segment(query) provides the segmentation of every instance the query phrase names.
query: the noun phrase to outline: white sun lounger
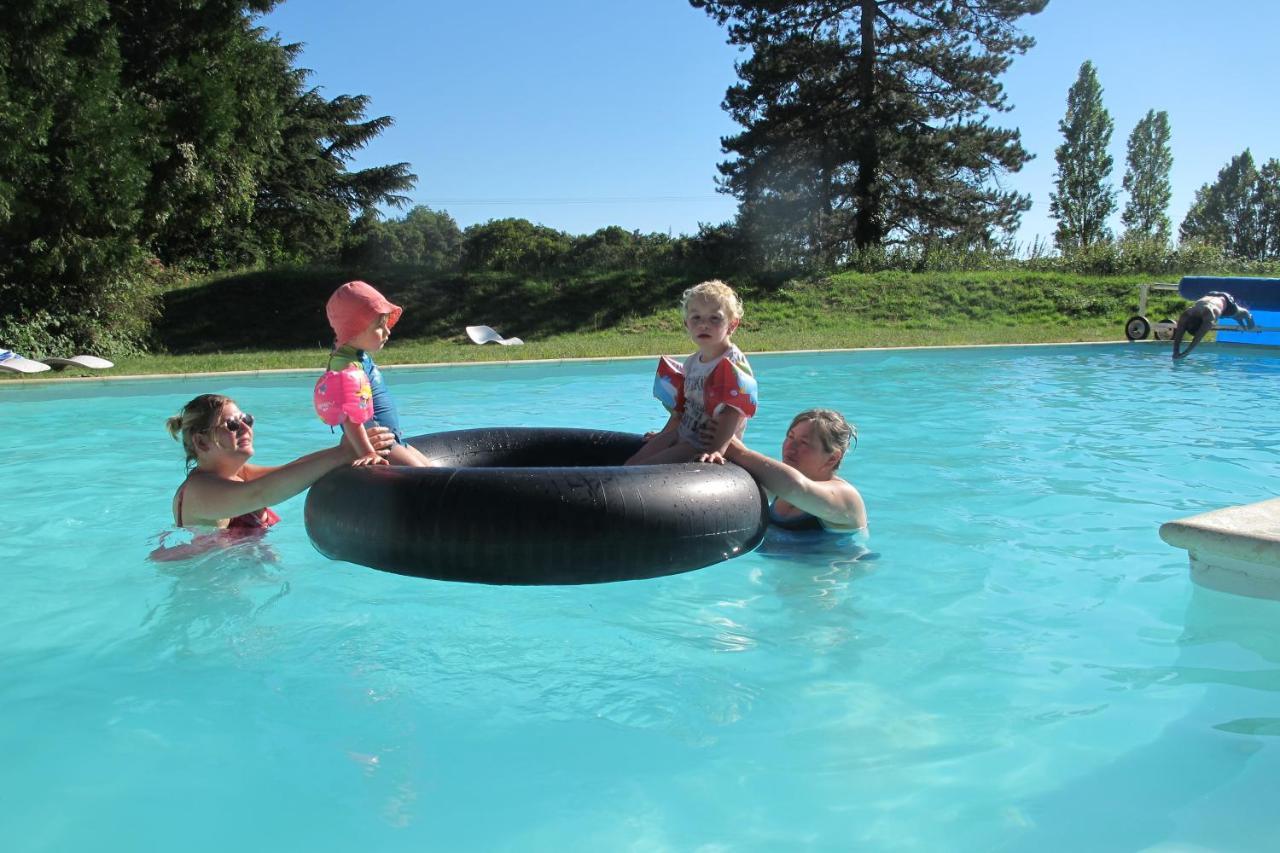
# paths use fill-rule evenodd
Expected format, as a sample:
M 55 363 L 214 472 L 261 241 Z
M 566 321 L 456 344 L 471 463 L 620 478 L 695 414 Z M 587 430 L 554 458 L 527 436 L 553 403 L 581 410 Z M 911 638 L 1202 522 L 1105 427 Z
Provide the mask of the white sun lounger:
M 78 355 L 67 358 L 48 358 L 40 360 L 29 359 L 9 350 L 0 349 L 0 370 L 27 374 L 53 370 L 62 370 L 68 367 L 76 367 L 96 370 L 112 368 L 115 363 L 99 357 L 88 355 Z
M 490 342 L 495 342 L 503 346 L 512 345 L 520 345 L 524 343 L 519 337 L 504 338 L 491 327 L 483 325 L 466 326 L 466 333 L 474 343 L 481 345 Z
M 21 356 L 9 350 L 0 349 L 0 369 L 10 372 L 29 374 L 50 370 L 50 365 Z
M 113 368 L 115 363 L 93 355 L 77 355 L 69 358 L 50 358 L 42 359 L 42 362 L 56 370 L 61 370 L 71 366 L 97 370 Z

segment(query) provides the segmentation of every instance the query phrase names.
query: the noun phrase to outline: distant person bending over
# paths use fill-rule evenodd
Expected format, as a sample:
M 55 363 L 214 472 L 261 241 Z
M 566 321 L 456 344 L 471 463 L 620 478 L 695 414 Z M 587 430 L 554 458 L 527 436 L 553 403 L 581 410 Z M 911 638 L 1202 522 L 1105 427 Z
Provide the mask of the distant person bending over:
M 314 402 L 317 413 L 330 427 L 340 425 L 355 454 L 354 466 L 386 464 L 431 467 L 431 461 L 413 446 L 404 443 L 399 421 L 398 409 L 372 356 L 386 345 L 393 327 L 402 314 L 402 308 L 391 303 L 377 290 L 363 281 L 353 281 L 340 286 L 331 296 L 326 307 L 326 313 L 335 336 L 334 350 L 330 353 L 327 369 L 314 388 Z M 376 452 L 367 435 L 366 423 L 389 429 L 395 442 L 386 458 Z
M 659 363 L 654 393 L 671 414 L 662 430 L 646 436 L 646 442 L 625 464 L 655 464 L 694 461 L 701 453 L 724 453 L 731 439 L 744 433 L 747 419 L 755 414 L 757 396 L 756 383 L 747 359 L 731 340 L 731 335 L 739 326 L 743 312 L 742 304 L 735 292 L 722 281 L 708 281 L 686 290 L 683 295 L 685 326 L 698 350 L 681 363 L 664 356 Z M 714 418 L 714 429 L 706 429 Z
M 1173 346 L 1172 359 L 1177 360 L 1188 355 L 1217 322 L 1220 317 L 1233 318 L 1243 329 L 1253 329 L 1255 324 L 1251 314 L 1245 306 L 1238 304 L 1230 294 L 1222 292 L 1210 292 L 1183 311 L 1176 324 L 1173 334 Z M 1183 336 L 1189 333 L 1194 336 L 1184 351 L 1179 349 Z
M 723 464 L 726 459 L 746 469 L 772 496 L 768 511 L 771 526 L 789 530 L 811 530 L 844 534 L 867 533 L 868 522 L 865 504 L 858 489 L 835 473 L 847 453 L 851 438 L 856 442 L 856 428 L 839 413 L 828 409 L 812 409 L 797 414 L 791 423 L 782 446 L 782 462 L 745 447 L 740 439 L 733 437 L 724 453 L 713 452 L 702 454 L 700 461 Z

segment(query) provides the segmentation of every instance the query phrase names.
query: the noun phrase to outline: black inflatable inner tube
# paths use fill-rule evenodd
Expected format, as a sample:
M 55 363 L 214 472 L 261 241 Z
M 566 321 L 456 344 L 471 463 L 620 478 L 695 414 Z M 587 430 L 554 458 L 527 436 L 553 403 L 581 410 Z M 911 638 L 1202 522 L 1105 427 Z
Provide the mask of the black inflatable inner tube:
M 584 584 L 657 577 L 704 567 L 750 551 L 759 544 L 767 528 L 766 497 L 750 475 L 735 465 L 686 464 L 626 467 L 620 464 L 642 444 L 639 435 L 578 429 L 494 428 L 437 433 L 408 440 L 441 467 L 421 468 L 386 466 L 335 469 L 310 488 L 305 507 L 306 532 L 323 555 L 394 573 L 443 580 L 499 584 Z

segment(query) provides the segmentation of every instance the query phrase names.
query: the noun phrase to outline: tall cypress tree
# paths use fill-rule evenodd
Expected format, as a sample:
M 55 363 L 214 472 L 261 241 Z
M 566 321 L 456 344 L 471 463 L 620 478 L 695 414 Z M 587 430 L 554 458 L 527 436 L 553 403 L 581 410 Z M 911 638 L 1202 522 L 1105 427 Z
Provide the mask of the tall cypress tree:
M 828 265 L 858 249 L 914 238 L 984 242 L 997 231 L 1013 231 L 1030 199 L 992 185 L 1001 172 L 1018 170 L 1031 156 L 1021 147 L 1019 131 L 992 126 L 989 115 L 1009 109 L 998 77 L 1034 42 L 1015 28 L 1021 16 L 1041 12 L 1048 0 L 817 0 L 781 3 L 770 0 L 689 0 L 728 28 L 729 42 L 750 52 L 737 66 L 740 82 L 729 88 L 723 105 L 744 131 L 721 141 L 731 159 L 721 164 L 722 188 L 741 200 L 740 219 L 748 231 L 766 241 L 773 257 L 808 258 Z
M 1058 167 L 1050 207 L 1051 214 L 1059 221 L 1054 239 L 1059 249 L 1065 251 L 1087 247 L 1111 238 L 1107 220 L 1115 210 L 1115 193 L 1108 182 L 1114 162 L 1108 151 L 1114 124 L 1102 101 L 1102 89 L 1092 63 L 1086 60 L 1081 66 L 1077 79 L 1068 92 L 1066 116 L 1058 124 L 1065 141 L 1054 151 Z
M 1134 127 L 1128 141 L 1127 168 L 1122 187 L 1130 194 L 1120 220 L 1126 228 L 1126 235 L 1154 240 L 1165 246 L 1169 242 L 1171 226 L 1167 211 L 1171 196 L 1170 173 L 1173 161 L 1170 145 L 1171 134 L 1167 112 L 1150 110 Z

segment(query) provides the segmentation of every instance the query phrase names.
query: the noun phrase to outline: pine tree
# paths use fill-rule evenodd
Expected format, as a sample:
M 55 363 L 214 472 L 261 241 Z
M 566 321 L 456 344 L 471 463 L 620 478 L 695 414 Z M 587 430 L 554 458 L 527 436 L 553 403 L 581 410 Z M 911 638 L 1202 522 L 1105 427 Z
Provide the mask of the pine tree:
M 135 347 L 146 332 L 152 308 L 147 291 L 130 286 L 142 270 L 143 254 L 134 239 L 148 176 L 146 159 L 139 141 L 141 112 L 120 96 L 121 59 L 107 1 L 101 0 L 33 0 L 15 6 L 0 18 L 0 340 L 10 347 L 46 348 L 89 344 L 105 351 Z
M 143 205 L 142 239 L 164 263 L 195 261 L 214 267 L 256 260 L 236 253 L 226 254 L 227 235 L 248 227 L 261 174 L 280 129 L 284 106 L 275 95 L 279 80 L 292 73 L 290 56 L 253 24 L 254 16 L 270 10 L 278 0 L 186 0 L 180 3 L 156 3 L 152 0 L 112 0 L 112 17 L 119 31 L 123 94 L 139 105 L 145 117 L 141 141 L 148 149 L 151 175 Z
M 1168 244 L 1171 234 L 1171 225 L 1167 212 L 1171 196 L 1170 176 L 1173 160 L 1170 144 L 1171 135 L 1167 112 L 1149 110 L 1133 129 L 1128 141 L 1127 168 L 1122 185 L 1130 196 L 1120 219 L 1126 228 L 1126 236 L 1156 241 L 1163 246 Z
M 368 97 L 341 95 L 329 101 L 307 85 L 309 72 L 296 66 L 302 46 L 281 44 L 255 25 L 255 17 L 277 5 L 277 0 L 188 0 L 182 3 L 156 4 L 150 0 L 114 0 L 112 13 L 120 26 L 126 89 L 145 109 L 149 121 L 143 136 L 152 149 L 152 175 L 144 211 L 147 243 L 166 262 L 195 260 L 214 268 L 256 262 L 311 260 L 336 256 L 352 216 L 381 203 L 398 204 L 415 179 L 404 163 L 350 173 L 346 167 L 354 152 L 393 124 L 389 116 L 363 121 Z
M 142 0 L 24 0 L 0 15 L 0 341 L 30 349 L 81 346 L 104 350 L 135 348 L 145 339 L 155 304 L 148 254 L 167 262 L 195 261 L 214 267 L 278 258 L 335 257 L 352 215 L 384 203 L 395 204 L 414 179 L 405 163 L 348 172 L 352 153 L 392 124 L 389 116 L 364 121 L 367 98 L 343 95 L 328 101 L 306 87 L 306 71 L 292 67 L 299 48 L 282 45 L 255 25 L 256 16 L 276 5 L 276 0 L 184 0 L 179 4 Z
M 722 189 L 739 198 L 741 227 L 765 244 L 772 259 L 811 259 L 828 266 L 860 249 L 911 239 L 986 242 L 998 231 L 1012 231 L 1030 203 L 1027 197 L 993 186 L 1000 173 L 1019 170 L 1030 157 L 1021 145 L 1019 132 L 991 126 L 989 115 L 1009 109 L 998 78 L 1034 41 L 1015 29 L 1019 17 L 1040 12 L 1048 0 L 819 0 L 781 3 L 768 0 L 690 0 L 727 28 L 729 42 L 750 52 L 736 67 L 740 81 L 728 90 L 723 106 L 744 130 L 721 141 L 725 151 L 734 157 L 720 165 Z
M 1273 158 L 1258 169 L 1250 151 L 1246 149 L 1230 161 L 1219 173 L 1214 184 L 1205 184 L 1198 189 L 1192 206 L 1180 227 L 1180 238 L 1185 241 L 1198 240 L 1220 247 L 1229 255 L 1243 259 L 1271 259 L 1280 257 L 1280 162 Z
M 1259 172 L 1255 198 L 1258 209 L 1258 243 L 1262 252 L 1261 257 L 1268 259 L 1280 258 L 1280 160 L 1272 158 L 1263 165 Z
M 282 101 L 286 105 L 277 142 L 262 172 L 253 211 L 253 234 L 273 260 L 301 261 L 336 257 L 353 218 L 382 204 L 401 206 L 408 200 L 402 193 L 417 181 L 406 162 L 349 172 L 346 167 L 357 151 L 394 123 L 388 116 L 364 120 L 368 96 L 339 96 L 329 100 L 305 86 L 306 71 L 298 70 L 285 84 Z
M 1077 79 L 1068 92 L 1066 116 L 1058 124 L 1065 141 L 1054 152 L 1058 166 L 1050 206 L 1051 213 L 1058 221 L 1054 243 L 1063 251 L 1085 248 L 1110 239 L 1111 233 L 1106 221 L 1115 210 L 1115 194 L 1108 183 L 1114 161 L 1108 151 L 1114 124 L 1102 101 L 1102 89 L 1092 63 L 1086 60 L 1081 66 Z

